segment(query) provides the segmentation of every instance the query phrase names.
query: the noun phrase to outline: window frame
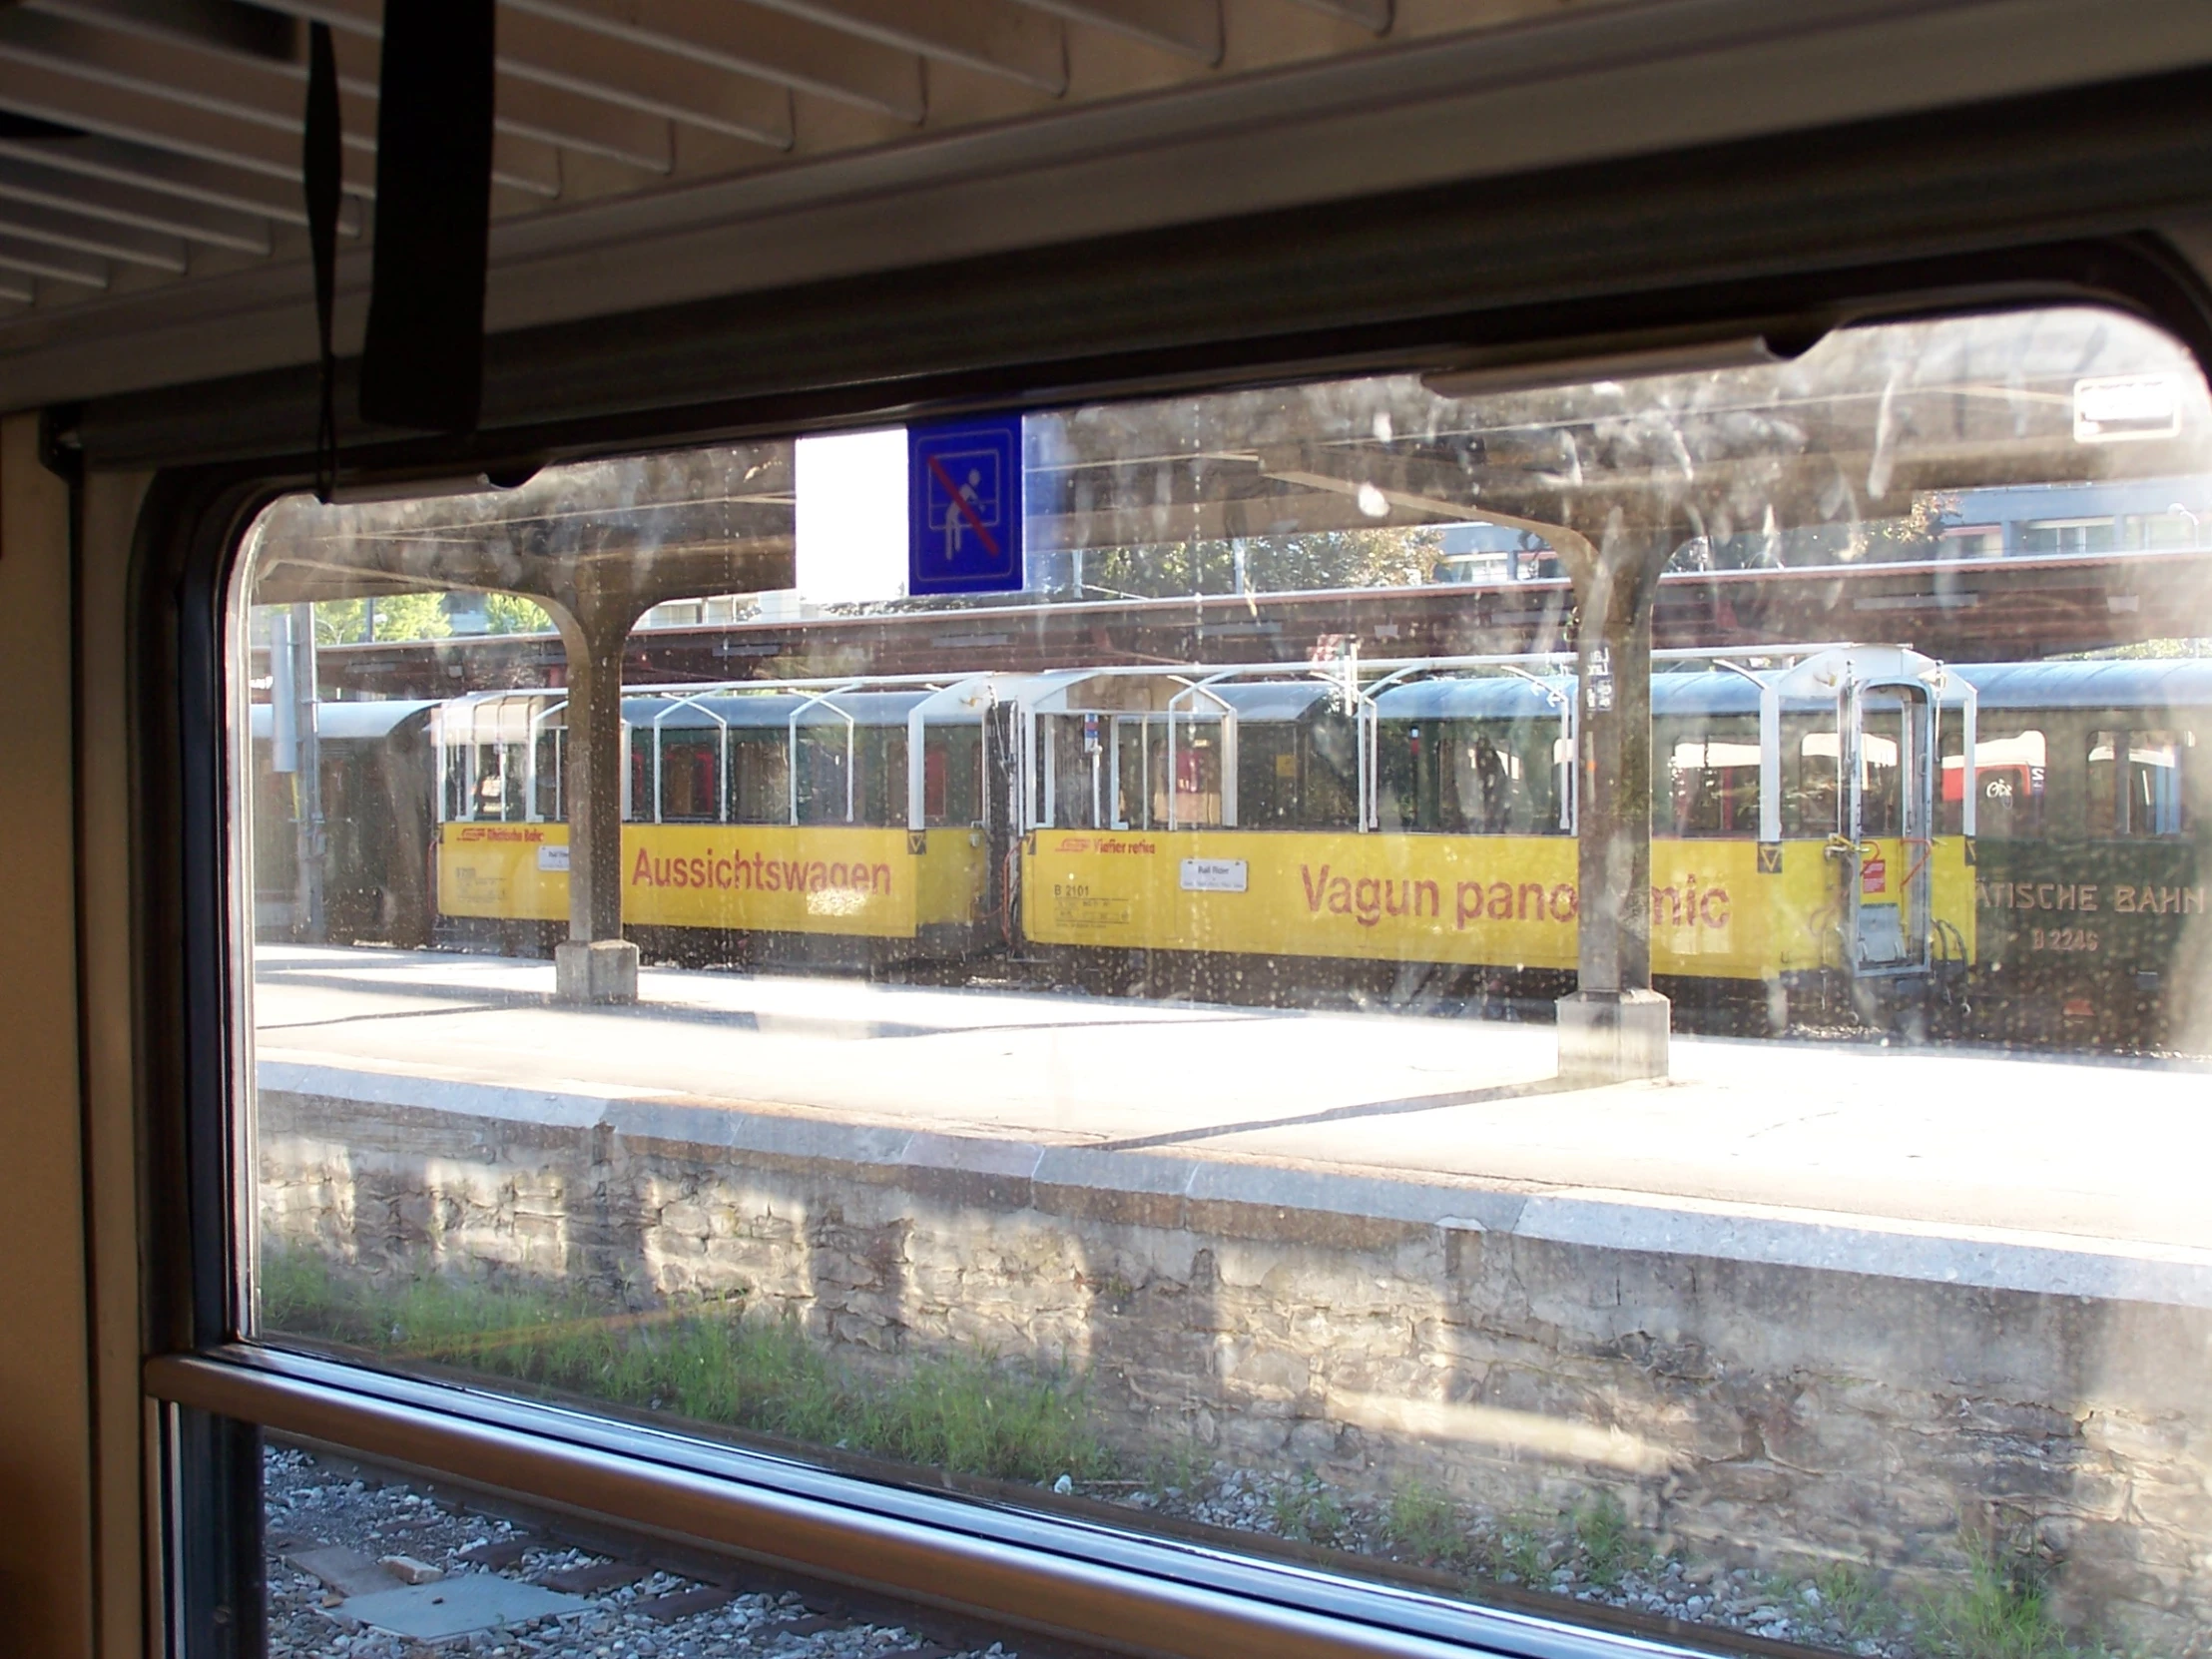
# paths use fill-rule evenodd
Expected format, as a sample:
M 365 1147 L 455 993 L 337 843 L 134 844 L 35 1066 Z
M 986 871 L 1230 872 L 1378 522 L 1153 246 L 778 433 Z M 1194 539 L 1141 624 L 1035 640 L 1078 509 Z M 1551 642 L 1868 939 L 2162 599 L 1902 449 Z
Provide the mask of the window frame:
M 237 992 L 231 942 L 253 928 L 230 879 L 237 850 L 226 809 L 229 734 L 224 631 L 231 571 L 246 529 L 268 501 L 308 481 L 304 457 L 268 443 L 254 459 L 183 466 L 157 475 L 141 519 L 136 562 L 139 996 L 147 1280 L 145 1392 L 158 1408 L 162 1543 L 157 1590 L 173 1651 L 260 1658 L 260 1427 L 267 1426 L 553 1501 L 577 1502 L 610 1519 L 715 1541 L 745 1553 L 1086 1641 L 1175 1652 L 1267 1651 L 1279 1655 L 1508 1653 L 1561 1658 L 1689 1651 L 1659 1635 L 1503 1606 L 1462 1603 L 1349 1575 L 840 1477 L 814 1466 L 524 1400 L 398 1379 L 238 1341 L 255 1215 L 248 1081 L 229 1020 Z M 2212 294 L 2159 246 L 2120 237 L 2101 241 L 2031 241 L 1969 255 L 1923 247 L 1919 257 L 1762 277 L 1676 263 L 1673 286 L 1355 323 L 1352 297 L 1320 320 L 1287 309 L 1275 328 L 1232 327 L 1218 310 L 1195 350 L 1112 353 L 1103 337 L 1071 363 L 1046 340 L 982 368 L 953 365 L 825 391 L 807 382 L 713 406 L 669 400 L 640 414 L 559 416 L 469 439 L 369 445 L 360 460 L 433 480 L 546 458 L 636 452 L 748 433 L 831 429 L 921 402 L 946 410 L 1158 393 L 1167 385 L 1255 383 L 1422 362 L 1496 341 L 1573 356 L 1575 341 L 2062 302 L 2104 303 L 2146 318 L 2212 363 Z M 1026 277 L 1038 292 L 1084 262 L 1061 251 Z M 1232 257 L 1210 280 L 1237 295 Z

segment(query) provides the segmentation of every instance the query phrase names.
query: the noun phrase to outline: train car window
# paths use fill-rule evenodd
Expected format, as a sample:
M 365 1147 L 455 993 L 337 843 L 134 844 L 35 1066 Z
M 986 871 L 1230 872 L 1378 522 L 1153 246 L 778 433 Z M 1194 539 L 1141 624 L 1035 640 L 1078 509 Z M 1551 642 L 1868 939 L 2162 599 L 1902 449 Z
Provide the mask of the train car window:
M 868 414 L 868 497 L 907 502 L 906 564 L 822 596 L 793 552 L 804 434 L 555 463 L 519 486 L 401 501 L 269 503 L 241 546 L 228 634 L 242 1169 L 241 1330 L 286 1364 L 650 1439 L 654 1467 L 929 1524 L 985 1548 L 1156 1563 L 1159 1581 L 1421 1617 L 1472 1649 L 1569 1651 L 1531 1619 L 1572 1622 L 1586 1639 L 1889 1659 L 2071 1659 L 2212 1645 L 2204 1330 L 2212 1295 L 2204 1068 L 2212 1062 L 2212 394 L 2184 346 L 2136 316 L 2062 304 L 1879 321 L 1638 372 L 1503 373 L 1440 348 L 1433 362 L 1004 409 Z M 561 632 L 353 642 L 319 612 L 406 587 L 425 617 L 502 585 L 565 617 Z M 650 1621 L 604 1585 L 578 1616 L 612 1654 Z M 1004 592 L 906 592 L 1007 551 L 1025 550 Z M 441 1510 L 430 1566 L 457 1571 L 481 1526 Z M 691 1633 L 800 1640 L 753 1604 Z M 1604 609 L 1601 574 L 1647 594 L 1646 627 Z M 2155 431 L 2106 419 L 2157 394 Z M 297 1628 L 321 1598 L 285 1568 Z
M 1478 673 L 1463 679 L 1423 680 L 1382 692 L 1376 699 L 1380 778 L 1377 808 L 1383 826 L 1408 832 L 1537 835 L 1570 831 L 1569 743 L 1565 714 L 1572 701 L 1572 686 L 1512 674 Z
M 265 1546 L 261 1568 L 270 1659 L 417 1659 L 424 1654 L 543 1659 L 717 1659 L 771 1650 L 785 1659 L 849 1659 L 852 1654 L 934 1655 L 941 1659 L 1109 1659 L 1105 1650 L 1039 1639 L 1031 1630 L 955 1615 L 920 1601 L 867 1592 L 834 1578 L 803 1576 L 634 1528 L 615 1528 L 560 1506 L 473 1487 L 274 1434 L 259 1457 Z
M 1860 799 L 1860 831 L 1869 834 L 1897 834 L 1903 831 L 1906 810 L 1906 795 L 1911 744 L 1908 738 L 1886 736 L 1871 730 L 1860 737 L 1857 788 Z
M 1049 746 L 1045 756 L 1046 824 L 1096 829 L 1105 827 L 1108 813 L 1106 757 L 1096 715 L 1060 717 L 1045 724 L 1044 742 Z
M 1994 839 L 2037 835 L 2043 832 L 2043 808 L 2049 781 L 2049 747 L 2042 729 L 1994 726 L 1986 719 L 1976 727 L 1975 764 L 1977 834 Z M 1948 747 L 1944 760 L 1942 827 L 1947 833 L 1962 833 L 1965 767 L 1958 732 L 1946 728 Z
M 980 727 L 925 728 L 923 755 L 923 822 L 926 828 L 975 827 L 982 825 L 982 784 L 983 750 L 982 733 Z
M 530 817 L 540 821 L 559 821 L 565 818 L 565 802 L 562 790 L 562 769 L 566 731 L 558 726 L 542 725 L 534 741 L 535 792 Z
M 867 725 L 837 717 L 804 716 L 792 739 L 796 780 L 794 823 L 887 826 L 903 821 L 906 735 L 902 727 Z
M 667 732 L 662 733 L 659 753 L 661 816 L 664 821 L 714 822 L 723 818 L 722 771 L 723 738 L 719 727 L 703 733 L 695 731 Z
M 2189 828 L 2184 768 L 2192 756 L 2194 734 L 2168 730 L 2136 731 L 2097 731 L 2090 736 L 2087 758 L 2087 829 L 2090 835 L 2112 837 L 2180 835 Z
M 1654 721 L 1655 782 L 1662 793 L 1656 808 L 1658 824 L 1677 836 L 1757 836 L 1759 826 L 1761 753 L 1756 717 L 1714 716 L 1695 724 Z
M 1785 820 L 1789 835 L 1810 838 L 1841 832 L 1841 806 L 1840 749 L 1834 714 L 1785 716 L 1783 752 L 1789 775 Z
M 788 735 L 783 729 L 765 730 L 736 725 L 729 735 L 729 762 L 732 780 L 732 822 L 757 825 L 788 823 L 791 816 L 791 756 Z
M 1149 824 L 1205 828 L 1224 826 L 1224 749 L 1227 744 L 1219 723 L 1159 721 L 1149 755 L 1150 797 Z
M 1153 799 L 1150 783 L 1150 722 L 1133 718 L 1111 717 L 1113 755 L 1116 762 L 1116 811 L 1113 828 L 1145 830 L 1151 828 Z

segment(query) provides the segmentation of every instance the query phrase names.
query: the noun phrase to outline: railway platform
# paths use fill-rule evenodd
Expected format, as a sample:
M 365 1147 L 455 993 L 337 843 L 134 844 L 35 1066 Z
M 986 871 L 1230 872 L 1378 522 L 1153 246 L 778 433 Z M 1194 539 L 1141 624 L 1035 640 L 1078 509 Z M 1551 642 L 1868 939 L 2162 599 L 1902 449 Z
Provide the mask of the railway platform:
M 372 949 L 262 947 L 256 960 L 256 1057 L 264 1087 L 509 1120 L 596 1121 L 709 1141 L 742 1163 L 749 1150 L 875 1166 L 941 1166 L 1136 1193 L 1198 1194 L 1622 1249 L 1813 1268 L 1834 1264 L 1937 1283 L 2212 1307 L 2212 1213 L 2201 1193 L 2212 1145 L 2202 1066 L 1892 1047 L 1677 1038 L 1670 1079 L 1570 1090 L 1555 1084 L 1549 1026 L 1369 1012 L 1299 1012 L 1021 992 L 888 986 L 845 979 L 647 969 L 635 1008 L 557 1006 L 550 962 Z

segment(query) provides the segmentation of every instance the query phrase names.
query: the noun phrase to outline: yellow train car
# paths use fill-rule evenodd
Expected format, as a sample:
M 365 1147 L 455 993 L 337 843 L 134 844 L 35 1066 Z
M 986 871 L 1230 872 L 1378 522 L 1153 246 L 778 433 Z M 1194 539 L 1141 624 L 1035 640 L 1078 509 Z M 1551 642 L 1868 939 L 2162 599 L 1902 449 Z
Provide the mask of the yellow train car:
M 981 676 L 946 684 L 818 683 L 702 688 L 625 699 L 624 924 L 665 955 L 714 958 L 732 937 L 871 940 L 965 952 L 998 920 L 997 863 L 1008 822 L 1019 838 L 1012 889 L 1020 943 L 1100 961 L 1136 953 L 1437 965 L 1512 974 L 1571 975 L 1577 954 L 1574 684 L 1561 658 Z M 1719 667 L 1700 659 L 1665 662 L 1654 680 L 1654 837 L 1649 911 L 1654 972 L 1673 981 L 1795 986 L 1930 982 L 1973 960 L 1972 824 L 1937 833 L 1944 725 L 1971 734 L 1973 687 L 1909 650 L 1847 646 Z M 561 697 L 543 691 L 461 699 L 438 710 L 437 907 L 450 924 L 553 930 L 569 915 Z M 1010 744 L 986 745 L 986 710 L 1011 709 Z M 1002 784 L 1017 804 L 1010 820 L 990 808 Z
M 962 685 L 842 683 L 697 689 L 624 699 L 627 763 L 622 795 L 623 917 L 627 927 L 702 940 L 710 934 L 811 935 L 965 946 L 983 888 L 987 853 L 980 828 L 982 697 Z M 432 725 L 438 760 L 437 904 L 441 917 L 458 923 L 561 924 L 569 918 L 568 831 L 564 809 L 565 700 L 555 691 L 464 698 L 441 706 Z
M 1059 949 L 1209 952 L 1572 972 L 1580 901 L 1574 831 L 1574 697 L 1560 660 L 1466 660 L 1233 670 L 1213 675 L 1073 674 L 1031 682 L 1023 697 L 1024 800 L 1035 812 L 1022 853 L 1022 924 L 1029 940 Z M 1940 722 L 1971 731 L 1973 689 L 1914 652 L 1864 647 L 1826 650 L 1768 669 L 1672 664 L 1654 678 L 1655 809 L 1650 911 L 1654 972 L 1681 979 L 1774 982 L 1929 978 L 1973 957 L 1972 828 L 1936 833 Z

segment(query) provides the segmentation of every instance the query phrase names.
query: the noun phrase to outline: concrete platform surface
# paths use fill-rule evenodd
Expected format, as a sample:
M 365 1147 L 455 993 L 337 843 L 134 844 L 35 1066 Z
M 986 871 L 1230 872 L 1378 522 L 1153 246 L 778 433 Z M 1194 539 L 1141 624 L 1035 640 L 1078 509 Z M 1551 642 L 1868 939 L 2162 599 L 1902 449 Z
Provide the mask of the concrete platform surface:
M 1671 1079 L 1592 1089 L 1558 1089 L 1550 1027 L 1380 1012 L 1290 1012 L 997 990 L 896 987 L 835 978 L 646 970 L 636 1008 L 554 1006 L 551 963 L 453 954 L 264 946 L 256 953 L 255 1042 L 265 1078 L 333 1075 L 601 1100 L 729 1110 L 839 1129 L 894 1130 L 994 1144 L 1160 1157 L 1355 1178 L 1593 1201 L 1592 1214 L 1660 1211 L 1709 1229 L 1767 1218 L 2157 1261 L 2212 1288 L 2212 1079 L 2203 1065 L 2018 1056 L 1989 1051 L 1676 1038 Z

